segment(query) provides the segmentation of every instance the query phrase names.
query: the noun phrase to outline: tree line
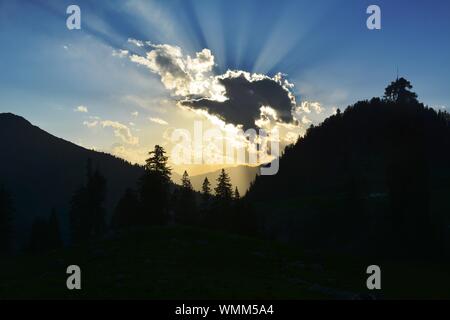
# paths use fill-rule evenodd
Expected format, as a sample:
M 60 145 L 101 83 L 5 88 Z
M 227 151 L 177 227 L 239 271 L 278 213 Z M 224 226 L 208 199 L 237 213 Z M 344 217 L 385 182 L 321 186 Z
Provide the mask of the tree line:
M 237 187 L 233 188 L 229 175 L 223 168 L 213 188 L 208 178 L 204 179 L 201 192 L 194 191 L 188 172 L 184 172 L 180 186 L 171 183 L 172 170 L 168 164 L 168 158 L 163 147 L 156 145 L 146 161 L 142 175 L 139 179 L 135 188 L 127 188 L 118 202 L 109 221 L 104 204 L 107 192 L 107 182 L 99 168 L 94 168 L 91 159 L 87 160 L 85 182 L 73 193 L 70 203 L 68 216 L 69 220 L 69 238 L 71 244 L 87 243 L 100 237 L 110 230 L 114 231 L 141 226 L 155 226 L 178 225 L 201 227 L 229 232 L 253 235 L 257 233 L 256 219 L 249 205 L 241 196 Z M 60 221 L 57 211 L 52 208 L 49 218 L 37 217 L 32 224 L 28 242 L 25 248 L 26 252 L 35 253 L 61 248 L 63 245 Z M 0 254 L 11 253 L 14 208 L 11 195 L 4 187 L 0 187 Z
M 26 252 L 36 253 L 53 249 L 61 248 L 63 244 L 60 231 L 60 222 L 56 210 L 52 209 L 48 219 L 40 217 L 36 218 L 33 222 L 29 239 L 29 241 L 25 248 Z M 5 187 L 0 186 L 0 257 L 8 255 L 13 252 L 13 242 L 14 237 L 13 230 L 13 221 L 15 210 L 13 203 L 13 199 L 9 191 L 7 191 Z
M 217 180 L 217 184 L 213 190 L 209 180 L 205 178 L 203 182 L 201 192 L 196 192 L 193 188 L 188 173 L 185 171 L 182 177 L 181 186 L 176 186 L 171 183 L 171 169 L 168 165 L 168 158 L 163 147 L 158 145 L 149 153 L 150 157 L 146 161 L 144 174 L 138 181 L 137 190 L 127 189 L 117 205 L 112 218 L 112 228 L 117 229 L 135 226 L 148 225 L 175 225 L 198 226 L 219 229 L 226 231 L 250 234 L 256 233 L 256 229 L 253 225 L 254 220 L 251 211 L 245 201 L 241 198 L 237 186 L 234 191 L 229 176 L 223 168 Z

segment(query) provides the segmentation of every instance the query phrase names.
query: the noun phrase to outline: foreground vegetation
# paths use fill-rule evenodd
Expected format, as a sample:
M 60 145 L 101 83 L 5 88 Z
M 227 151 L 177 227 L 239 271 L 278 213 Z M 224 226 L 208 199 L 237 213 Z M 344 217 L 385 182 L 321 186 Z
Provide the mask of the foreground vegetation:
M 185 227 L 151 227 L 124 231 L 114 236 L 85 245 L 38 255 L 23 255 L 4 261 L 0 265 L 1 280 L 0 285 L 0 299 L 30 298 L 85 299 L 111 298 L 119 299 L 298 299 L 425 298 L 450 298 L 448 266 L 439 263 L 410 261 L 367 261 L 363 258 L 353 258 L 304 252 L 279 243 Z M 366 289 L 366 266 L 376 263 L 381 266 L 382 274 L 382 290 L 375 294 Z M 66 287 L 66 267 L 73 264 L 79 265 L 82 271 L 82 290 L 69 291 Z

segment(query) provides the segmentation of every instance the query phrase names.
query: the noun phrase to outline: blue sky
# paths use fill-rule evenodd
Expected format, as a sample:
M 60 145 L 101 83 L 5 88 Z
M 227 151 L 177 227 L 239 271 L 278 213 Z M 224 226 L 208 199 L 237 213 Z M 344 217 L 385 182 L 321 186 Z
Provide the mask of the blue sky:
M 322 117 L 328 115 L 333 107 L 342 108 L 361 99 L 382 95 L 384 86 L 395 78 L 397 66 L 400 73 L 411 81 L 422 102 L 435 107 L 450 107 L 450 40 L 450 2 L 444 0 L 426 1 L 357 1 L 317 0 L 313 1 L 289 0 L 266 1 L 256 0 L 229 0 L 225 1 L 203 0 L 156 1 L 132 0 L 88 1 L 0 0 L 0 112 L 12 112 L 23 116 L 35 124 L 55 135 L 85 146 L 112 152 L 115 147 L 122 147 L 123 156 L 133 161 L 140 157 L 131 156 L 127 151 L 138 153 L 137 146 L 128 146 L 123 134 L 139 137 L 139 146 L 143 149 L 161 141 L 167 126 L 179 127 L 192 118 L 173 106 L 173 93 L 162 84 L 159 76 L 132 61 L 112 55 L 113 50 L 127 49 L 131 53 L 140 51 L 127 41 L 131 38 L 158 44 L 167 44 L 181 48 L 184 54 L 192 56 L 207 47 L 214 56 L 214 74 L 219 75 L 230 69 L 273 76 L 280 71 L 295 86 L 292 90 L 298 101 L 318 101 L 327 112 L 322 113 Z M 371 4 L 380 5 L 382 17 L 382 29 L 371 31 L 366 28 L 366 8 Z M 80 5 L 82 29 L 69 31 L 66 27 L 66 7 L 71 4 Z M 96 120 L 116 122 L 128 127 L 123 131 L 117 127 L 106 125 L 100 128 L 92 125 Z M 77 106 L 85 106 L 89 112 L 75 112 Z M 148 120 L 149 118 L 163 120 L 167 125 Z

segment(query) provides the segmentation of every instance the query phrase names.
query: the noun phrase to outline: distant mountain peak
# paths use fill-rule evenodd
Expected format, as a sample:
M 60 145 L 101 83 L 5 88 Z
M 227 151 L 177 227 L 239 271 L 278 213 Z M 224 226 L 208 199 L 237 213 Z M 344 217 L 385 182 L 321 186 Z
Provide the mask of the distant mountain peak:
M 0 113 L 0 123 L 4 123 L 7 122 L 11 123 L 20 124 L 18 123 L 25 124 L 30 126 L 32 125 L 29 121 L 22 117 L 12 113 L 7 112 L 9 113 Z

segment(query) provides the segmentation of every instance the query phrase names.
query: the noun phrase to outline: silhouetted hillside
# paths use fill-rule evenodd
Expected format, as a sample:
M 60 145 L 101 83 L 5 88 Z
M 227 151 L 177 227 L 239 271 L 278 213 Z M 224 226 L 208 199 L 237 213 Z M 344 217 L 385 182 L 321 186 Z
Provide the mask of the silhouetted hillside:
M 86 165 L 88 158 L 92 160 L 93 167 L 98 168 L 107 179 L 107 195 L 106 206 L 109 214 L 127 187 L 134 187 L 138 178 L 144 172 L 140 168 L 108 154 L 88 150 L 59 138 L 53 136 L 33 125 L 23 118 L 9 113 L 2 113 L 0 117 L 0 138 L 3 143 L 0 160 L 0 181 L 12 195 L 16 212 L 14 219 L 15 233 L 16 237 L 23 241 L 28 232 L 34 217 L 39 216 L 49 216 L 53 206 L 60 215 L 65 231 L 67 230 L 67 211 L 72 194 L 85 180 Z
M 276 237 L 291 241 L 299 241 L 310 247 L 354 251 L 402 254 L 441 252 L 449 249 L 450 201 L 450 118 L 448 113 L 434 110 L 417 102 L 415 94 L 403 87 L 403 79 L 399 79 L 386 89 L 385 98 L 359 102 L 327 119 L 320 125 L 309 129 L 304 137 L 286 151 L 281 160 L 279 173 L 274 176 L 257 177 L 248 195 L 248 199 L 253 202 L 263 218 L 267 232 Z

